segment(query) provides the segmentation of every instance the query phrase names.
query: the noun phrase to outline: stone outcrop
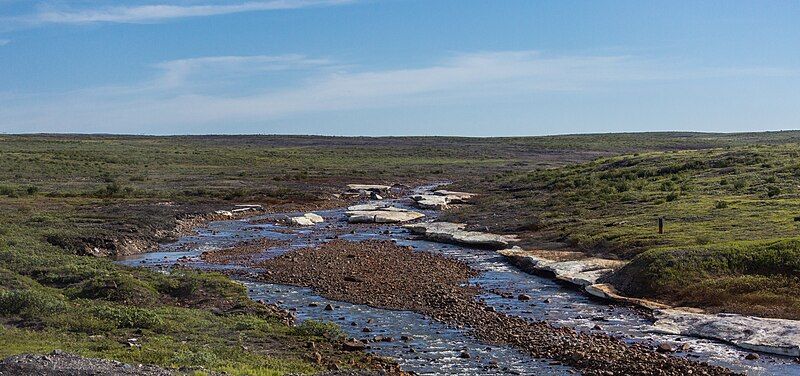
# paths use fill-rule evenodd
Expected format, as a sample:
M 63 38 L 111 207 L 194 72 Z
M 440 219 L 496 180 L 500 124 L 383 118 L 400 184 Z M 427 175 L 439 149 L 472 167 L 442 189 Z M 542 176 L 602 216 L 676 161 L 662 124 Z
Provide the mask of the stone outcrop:
M 594 258 L 566 261 L 556 261 L 537 256 L 518 247 L 497 251 L 507 258 L 510 262 L 524 271 L 531 273 L 547 272 L 553 274 L 556 278 L 581 287 L 588 293 L 594 296 L 618 302 L 640 306 L 652 310 L 656 319 L 653 328 L 654 332 L 714 339 L 729 343 L 739 347 L 751 350 L 795 357 L 800 356 L 800 321 L 753 317 L 734 314 L 706 314 L 700 310 L 689 308 L 674 308 L 664 304 L 644 299 L 622 296 L 611 284 L 597 283 L 599 278 L 612 272 L 624 263 L 620 261 Z
M 730 314 L 708 314 L 687 312 L 679 309 L 660 309 L 653 312 L 656 319 L 654 326 L 656 332 L 715 339 L 730 343 L 739 347 L 756 351 L 771 353 L 795 357 L 800 356 L 800 321 L 780 319 L 763 318 Z
M 466 225 L 446 222 L 431 222 L 429 223 L 422 223 L 405 225 L 404 227 L 413 233 L 418 234 L 429 240 L 440 242 L 460 244 L 477 247 L 500 249 L 507 248 L 510 244 L 518 241 L 517 236 L 507 235 L 502 235 L 473 231 L 465 230 Z
M 385 206 L 377 204 L 363 204 L 349 207 L 346 213 L 348 217 L 348 222 L 353 223 L 397 223 L 410 221 L 424 217 L 425 215 L 421 213 L 391 206 Z
M 554 274 L 555 278 L 583 287 L 596 284 L 599 278 L 612 272 L 617 267 L 621 266 L 621 262 L 617 261 L 597 258 L 588 258 L 579 260 L 561 261 L 556 261 L 543 258 L 530 253 L 518 247 L 502 250 L 497 252 L 509 259 L 510 262 L 521 269 L 530 273 L 542 272 L 546 272 Z

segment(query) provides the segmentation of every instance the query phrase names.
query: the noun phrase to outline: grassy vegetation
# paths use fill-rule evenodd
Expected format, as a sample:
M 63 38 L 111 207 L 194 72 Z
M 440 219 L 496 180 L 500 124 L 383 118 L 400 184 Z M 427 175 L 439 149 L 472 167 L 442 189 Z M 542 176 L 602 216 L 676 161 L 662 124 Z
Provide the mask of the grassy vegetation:
M 480 205 L 456 214 L 490 226 L 499 231 L 526 231 L 531 239 L 561 242 L 589 253 L 612 258 L 633 259 L 632 263 L 612 279 L 622 290 L 630 294 L 666 300 L 676 304 L 707 306 L 716 309 L 784 317 L 800 318 L 798 242 L 773 243 L 780 239 L 795 239 L 800 233 L 800 146 L 796 144 L 732 147 L 717 149 L 642 153 L 603 158 L 591 162 L 559 168 L 501 174 L 487 180 L 486 184 L 498 186 L 500 190 L 484 199 Z M 770 257 L 769 247 L 781 247 L 785 252 L 779 257 Z M 665 234 L 658 234 L 658 217 L 665 219 Z M 485 218 L 479 213 L 511 213 Z

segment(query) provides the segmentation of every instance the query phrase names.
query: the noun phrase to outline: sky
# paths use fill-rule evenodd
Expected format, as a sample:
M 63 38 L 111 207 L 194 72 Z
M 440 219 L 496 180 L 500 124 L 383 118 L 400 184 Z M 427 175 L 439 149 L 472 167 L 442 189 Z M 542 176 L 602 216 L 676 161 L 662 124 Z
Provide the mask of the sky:
M 733 132 L 800 129 L 800 1 L 592 1 L 550 0 L 148 0 L 144 1 L 56 0 L 0 0 L 0 133 L 247 134 L 398 135 L 496 136 L 681 130 L 688 131 Z

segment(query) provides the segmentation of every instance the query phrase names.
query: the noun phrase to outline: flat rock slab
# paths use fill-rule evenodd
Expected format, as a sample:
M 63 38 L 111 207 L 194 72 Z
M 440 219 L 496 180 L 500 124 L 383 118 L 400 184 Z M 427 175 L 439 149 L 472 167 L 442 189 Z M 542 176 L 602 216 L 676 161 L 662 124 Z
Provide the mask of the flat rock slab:
M 420 194 L 410 197 L 414 200 L 417 207 L 424 209 L 443 210 L 448 208 L 449 204 L 447 200 L 447 196 L 443 196 L 430 194 Z
M 671 306 L 653 301 L 645 299 L 624 296 L 615 289 L 611 284 L 599 283 L 585 286 L 584 289 L 588 294 L 604 299 L 636 306 L 640 306 L 651 310 L 671 308 Z
M 29 354 L 23 354 L 6 358 L 0 362 L 0 375 L 26 375 L 49 376 L 84 376 L 89 375 L 104 376 L 127 375 L 158 376 L 169 376 L 178 374 L 169 370 L 155 366 L 136 364 L 127 364 L 111 360 L 92 358 L 86 358 L 69 354 L 51 354 L 47 355 Z
M 359 204 L 357 205 L 350 206 L 346 209 L 349 211 L 371 211 L 378 210 L 387 206 L 383 205 L 377 204 Z
M 348 190 L 353 191 L 366 191 L 385 192 L 390 190 L 391 186 L 386 185 L 366 184 L 348 184 L 347 186 Z
M 452 204 L 462 204 L 477 195 L 472 193 L 443 190 L 438 190 L 431 193 L 418 194 L 411 197 L 415 202 L 417 206 L 423 209 L 428 209 L 443 210 L 448 208 Z
M 692 313 L 677 309 L 661 309 L 653 311 L 656 319 L 654 326 L 657 332 L 679 335 L 700 337 L 720 340 L 746 349 L 795 357 L 800 356 L 800 321 L 780 319 L 763 318 L 730 314 L 712 314 Z
M 316 224 L 316 223 L 320 223 L 324 222 L 324 218 L 318 214 L 312 213 L 307 213 L 302 216 L 292 217 L 289 218 L 289 222 L 294 225 L 305 226 L 312 226 Z
M 424 217 L 425 215 L 421 213 L 397 208 L 386 208 L 379 210 L 359 210 L 347 211 L 348 221 L 350 223 L 397 223 L 410 221 Z
M 502 250 L 497 252 L 509 259 L 513 264 L 530 273 L 537 272 L 546 272 L 553 273 L 557 279 L 563 280 L 582 287 L 596 284 L 601 277 L 610 273 L 621 264 L 617 261 L 597 258 L 588 258 L 579 260 L 563 261 L 556 261 L 543 258 L 529 253 L 518 247 Z
M 446 222 L 432 222 L 406 225 L 404 227 L 413 233 L 418 234 L 429 240 L 440 242 L 461 244 L 478 247 L 500 249 L 509 247 L 511 243 L 519 241 L 516 236 L 510 235 L 502 235 L 473 231 L 465 231 L 466 225 Z
M 434 191 L 434 195 L 443 196 L 447 197 L 448 203 L 464 203 L 469 200 L 478 195 L 477 194 L 471 193 L 454 191 L 444 190 L 438 190 Z

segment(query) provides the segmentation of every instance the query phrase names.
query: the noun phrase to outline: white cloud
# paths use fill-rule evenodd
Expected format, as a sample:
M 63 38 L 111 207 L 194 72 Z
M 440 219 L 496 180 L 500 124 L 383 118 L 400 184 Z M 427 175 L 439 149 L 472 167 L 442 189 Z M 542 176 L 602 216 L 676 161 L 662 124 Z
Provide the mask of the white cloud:
M 180 126 L 187 127 L 260 122 L 322 112 L 384 108 L 408 108 L 420 105 L 480 104 L 488 100 L 524 101 L 532 95 L 543 93 L 577 93 L 621 90 L 628 85 L 644 85 L 655 82 L 726 76 L 792 74 L 797 72 L 751 69 L 694 69 L 678 66 L 671 66 L 627 56 L 547 56 L 531 51 L 464 53 L 429 66 L 403 69 L 357 71 L 317 69 L 328 64 L 326 59 L 315 60 L 296 55 L 240 57 L 234 56 L 197 58 L 165 62 L 157 66 L 163 70 L 161 76 L 141 86 L 88 89 L 46 98 L 19 100 L 0 100 L 0 128 L 9 131 L 57 131 L 67 129 L 74 131 L 130 132 L 137 131 L 168 132 L 169 127 Z M 209 73 L 200 76 L 214 80 L 220 72 L 236 70 L 255 76 L 290 67 L 308 67 L 303 77 L 286 86 L 266 87 L 236 95 L 237 91 L 201 93 L 185 83 L 200 70 Z
M 193 76 L 212 76 L 215 80 L 229 75 L 248 76 L 277 71 L 309 69 L 333 64 L 329 59 L 316 59 L 308 58 L 302 55 L 290 54 L 288 55 L 224 56 L 204 57 L 173 60 L 160 63 L 155 66 L 163 71 L 162 76 L 158 78 L 159 83 L 167 87 L 177 87 L 187 83 L 187 79 Z
M 60 9 L 50 5 L 41 8 L 38 13 L 6 20 L 18 25 L 65 24 L 114 23 L 144 23 L 161 22 L 172 19 L 221 15 L 248 12 L 295 9 L 319 6 L 332 6 L 352 3 L 357 0 L 268 0 L 218 4 L 181 4 L 177 3 L 133 6 L 119 6 L 89 9 Z
M 7 39 L 0 39 L 0 46 L 4 46 L 9 44 L 11 41 Z

